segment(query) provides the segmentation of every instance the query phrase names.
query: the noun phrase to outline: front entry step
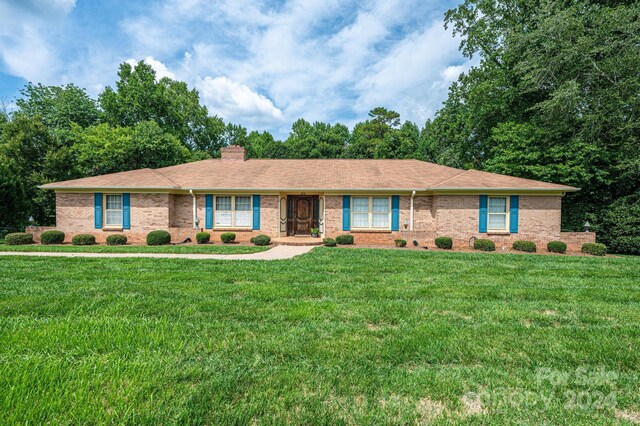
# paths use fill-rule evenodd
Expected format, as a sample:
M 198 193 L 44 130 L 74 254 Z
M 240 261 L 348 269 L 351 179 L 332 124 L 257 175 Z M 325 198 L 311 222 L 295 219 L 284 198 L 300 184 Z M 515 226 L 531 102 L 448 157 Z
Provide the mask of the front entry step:
M 304 236 L 297 237 L 293 236 L 291 237 L 285 237 L 275 238 L 271 241 L 275 244 L 279 245 L 300 246 L 319 245 L 323 245 L 323 238 L 316 238 Z

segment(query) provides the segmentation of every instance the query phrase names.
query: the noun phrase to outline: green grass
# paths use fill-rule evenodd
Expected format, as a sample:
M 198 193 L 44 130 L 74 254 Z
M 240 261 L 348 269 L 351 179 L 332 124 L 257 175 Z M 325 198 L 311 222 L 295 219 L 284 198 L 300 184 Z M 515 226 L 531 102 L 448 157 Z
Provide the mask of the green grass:
M 306 255 L 286 261 L 224 261 L 0 257 L 0 424 L 259 424 L 512 423 L 615 424 L 640 411 L 640 266 L 639 259 L 455 253 L 361 249 L 333 249 L 321 247 Z M 585 399 L 614 394 L 615 398 L 598 410 Z M 582 398 L 583 406 L 571 406 L 573 392 Z M 596 379 L 609 373 L 608 384 Z
M 86 246 L 76 246 L 68 244 L 60 245 L 46 245 L 35 244 L 31 245 L 0 245 L 0 251 L 27 252 L 85 252 L 108 253 L 186 253 L 231 254 L 240 254 L 261 252 L 270 248 L 264 247 L 232 244 L 228 245 L 215 245 L 211 244 L 199 245 L 174 245 L 152 246 L 135 245 L 115 246 L 100 245 Z

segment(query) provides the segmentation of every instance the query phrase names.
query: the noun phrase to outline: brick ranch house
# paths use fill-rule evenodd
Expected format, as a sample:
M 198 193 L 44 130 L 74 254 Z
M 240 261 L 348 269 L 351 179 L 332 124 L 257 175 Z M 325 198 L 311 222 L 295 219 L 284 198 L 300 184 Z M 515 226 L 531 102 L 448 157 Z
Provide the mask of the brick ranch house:
M 212 240 L 219 241 L 219 233 L 235 231 L 238 241 L 248 241 L 253 235 L 266 234 L 273 238 L 309 236 L 311 228 L 319 228 L 322 237 L 334 237 L 341 234 L 354 234 L 356 244 L 393 244 L 394 239 L 416 240 L 431 247 L 436 236 L 448 236 L 454 238 L 454 246 L 466 247 L 471 237 L 493 239 L 498 247 L 510 247 L 514 240 L 525 239 L 544 244 L 552 240 L 565 240 L 570 249 L 578 250 L 583 242 L 594 241 L 594 233 L 566 233 L 560 231 L 562 195 L 579 189 L 573 187 L 472 170 L 461 170 L 416 160 L 313 160 L 246 159 L 244 147 L 230 146 L 222 149 L 221 158 L 156 169 L 143 169 L 47 184 L 40 188 L 56 191 L 56 229 L 62 230 L 70 237 L 79 233 L 91 233 L 102 243 L 112 233 L 125 233 L 131 242 L 143 242 L 149 230 L 163 229 L 170 232 L 174 243 L 193 236 L 200 229 L 212 232 Z M 30 227 L 37 241 L 41 232 L 52 227 Z

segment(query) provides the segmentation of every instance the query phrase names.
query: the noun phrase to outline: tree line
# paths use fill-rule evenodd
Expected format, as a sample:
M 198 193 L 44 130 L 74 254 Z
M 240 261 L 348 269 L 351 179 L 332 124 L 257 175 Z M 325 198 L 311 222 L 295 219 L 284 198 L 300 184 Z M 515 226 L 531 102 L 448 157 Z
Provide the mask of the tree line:
M 154 70 L 146 63 L 120 65 L 117 82 L 94 99 L 76 85 L 54 86 L 28 84 L 20 92 L 16 112 L 0 114 L 0 227 L 22 227 L 30 216 L 39 224 L 52 224 L 55 219 L 55 195 L 36 187 L 44 183 L 148 167 L 155 168 L 219 156 L 220 147 L 234 144 L 246 147 L 249 158 L 414 158 L 465 169 L 471 168 L 581 187 L 581 191 L 563 198 L 562 229 L 579 231 L 588 219 L 601 240 L 620 252 L 640 253 L 640 4 L 630 1 L 577 1 L 557 2 L 526 0 L 503 2 L 468 0 L 446 14 L 444 22 L 463 38 L 460 49 L 468 58 L 478 54 L 480 62 L 451 85 L 448 96 L 435 117 L 421 126 L 401 119 L 398 113 L 379 106 L 371 110 L 367 119 L 353 126 L 296 120 L 286 140 L 279 141 L 268 132 L 249 131 L 240 124 L 226 123 L 201 104 L 198 92 L 182 82 L 167 78 L 157 79 Z

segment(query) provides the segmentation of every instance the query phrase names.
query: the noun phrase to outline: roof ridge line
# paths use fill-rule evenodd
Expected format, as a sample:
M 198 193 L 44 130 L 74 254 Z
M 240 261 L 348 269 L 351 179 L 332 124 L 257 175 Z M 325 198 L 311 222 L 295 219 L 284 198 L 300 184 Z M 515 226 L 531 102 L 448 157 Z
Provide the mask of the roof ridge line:
M 464 170 L 449 178 L 430 186 L 434 187 L 438 185 L 441 185 L 445 183 L 463 175 L 470 171 L 474 170 L 472 169 L 466 169 L 468 170 Z
M 164 175 L 160 172 L 155 169 L 149 168 L 148 168 L 151 172 L 157 176 L 161 177 L 165 179 L 175 186 L 174 187 L 174 188 L 179 189 L 183 188 L 170 178 Z

